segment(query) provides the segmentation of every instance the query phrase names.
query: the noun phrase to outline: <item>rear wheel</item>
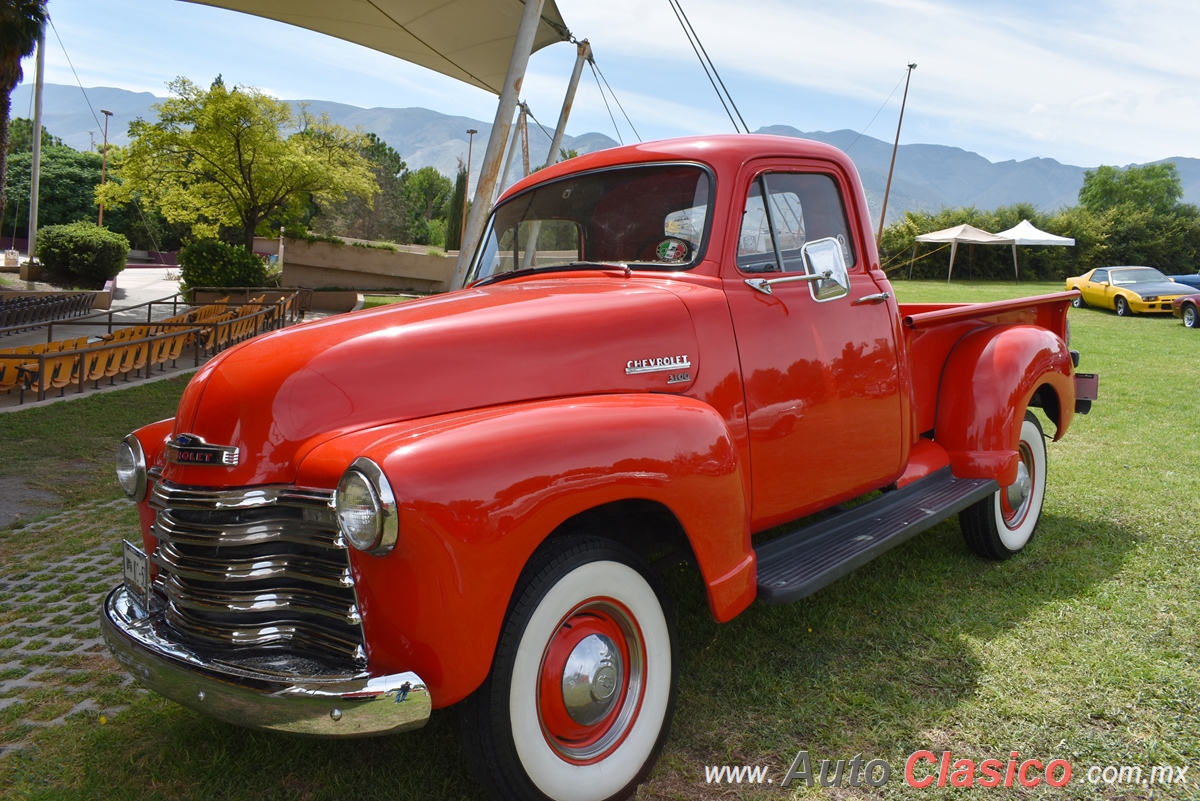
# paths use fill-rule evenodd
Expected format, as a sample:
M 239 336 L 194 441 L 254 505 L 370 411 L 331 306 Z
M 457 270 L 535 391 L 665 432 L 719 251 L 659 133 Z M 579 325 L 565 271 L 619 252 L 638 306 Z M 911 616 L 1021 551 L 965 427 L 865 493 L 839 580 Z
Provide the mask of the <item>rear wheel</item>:
M 1001 560 L 1007 559 L 1023 549 L 1032 537 L 1040 518 L 1044 500 L 1046 481 L 1046 450 L 1043 432 L 1035 415 L 1027 411 L 1022 425 L 1018 450 L 1019 454 L 1018 475 L 1014 483 L 997 491 L 992 497 L 978 502 L 960 513 L 960 525 L 967 545 L 977 554 L 986 558 Z
M 1128 301 L 1124 297 L 1118 296 L 1115 300 L 1115 308 L 1117 315 L 1122 317 L 1129 316 L 1132 314 Z
M 647 774 L 666 740 L 674 705 L 678 657 L 673 621 L 660 583 L 636 554 L 613 542 L 595 538 L 572 538 L 552 544 L 532 560 L 518 585 L 488 678 L 460 707 L 459 723 L 464 752 L 478 780 L 497 799 L 553 799 L 557 801 L 602 801 L 627 797 Z
M 1183 305 L 1182 312 L 1182 319 L 1185 326 L 1192 329 L 1200 328 L 1200 315 L 1195 304 L 1188 303 Z

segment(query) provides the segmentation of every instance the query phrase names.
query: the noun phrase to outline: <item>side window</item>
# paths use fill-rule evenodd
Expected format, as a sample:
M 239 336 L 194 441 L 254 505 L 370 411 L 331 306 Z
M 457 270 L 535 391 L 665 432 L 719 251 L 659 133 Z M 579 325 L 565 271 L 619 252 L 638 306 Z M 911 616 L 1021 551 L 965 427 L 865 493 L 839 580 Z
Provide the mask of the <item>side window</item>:
M 844 208 L 837 184 L 831 176 L 817 173 L 768 173 L 756 180 L 749 191 L 744 209 L 738 244 L 738 267 L 745 272 L 763 272 L 767 271 L 802 272 L 806 270 L 803 249 L 807 242 L 828 239 L 836 241 L 842 250 L 842 258 L 846 267 L 852 269 L 857 262 Z
M 739 269 L 745 272 L 762 272 L 778 270 L 770 226 L 763 200 L 761 180 L 756 180 L 752 185 L 746 201 L 738 243 L 737 261 Z
M 800 250 L 807 241 L 821 239 L 835 239 L 841 247 L 843 259 L 847 268 L 853 268 L 857 262 L 849 232 L 844 206 L 836 183 L 831 176 L 812 173 L 772 173 L 763 177 L 767 190 L 772 199 L 771 210 L 774 223 L 779 234 L 779 246 L 785 272 L 801 272 L 805 269 Z
M 1109 275 L 1107 270 L 1097 270 L 1093 275 L 1091 280 L 1096 283 L 1102 283 L 1109 280 Z

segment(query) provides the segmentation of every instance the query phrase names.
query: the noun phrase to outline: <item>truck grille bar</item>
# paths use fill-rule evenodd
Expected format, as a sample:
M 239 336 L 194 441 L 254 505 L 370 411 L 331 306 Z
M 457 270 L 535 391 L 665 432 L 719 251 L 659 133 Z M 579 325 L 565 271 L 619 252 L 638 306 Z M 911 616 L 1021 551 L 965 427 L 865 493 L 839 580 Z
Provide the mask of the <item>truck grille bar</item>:
M 228 657 L 247 659 L 270 655 L 306 657 L 352 670 L 366 666 L 364 640 L 347 550 L 330 505 L 333 491 L 278 486 L 231 490 L 212 490 L 178 486 L 159 480 L 154 486 L 149 502 L 158 514 L 150 533 L 159 540 L 151 561 L 159 568 L 153 587 L 165 604 L 165 622 L 184 641 L 199 647 L 218 648 Z

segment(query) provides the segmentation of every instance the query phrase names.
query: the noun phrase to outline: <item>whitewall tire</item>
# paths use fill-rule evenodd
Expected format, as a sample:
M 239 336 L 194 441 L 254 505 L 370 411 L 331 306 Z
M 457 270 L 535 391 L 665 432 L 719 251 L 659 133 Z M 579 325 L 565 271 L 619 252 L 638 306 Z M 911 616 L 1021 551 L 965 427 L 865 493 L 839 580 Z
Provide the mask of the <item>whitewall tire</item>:
M 464 751 L 477 778 L 496 799 L 548 798 L 557 801 L 605 801 L 627 797 L 649 771 L 666 739 L 674 705 L 678 657 L 673 623 L 661 585 L 637 555 L 614 542 L 596 538 L 575 538 L 551 544 L 531 562 L 517 588 L 487 681 L 460 706 L 460 730 Z
M 978 502 L 960 513 L 960 525 L 967 544 L 974 552 L 987 558 L 1001 560 L 1009 558 L 1024 548 L 1032 537 L 1040 519 L 1045 497 L 1047 464 L 1045 440 L 1040 424 L 1033 413 L 1027 411 L 1022 424 L 1018 449 L 1019 454 L 1018 477 L 1012 485 L 1000 489 L 991 497 Z

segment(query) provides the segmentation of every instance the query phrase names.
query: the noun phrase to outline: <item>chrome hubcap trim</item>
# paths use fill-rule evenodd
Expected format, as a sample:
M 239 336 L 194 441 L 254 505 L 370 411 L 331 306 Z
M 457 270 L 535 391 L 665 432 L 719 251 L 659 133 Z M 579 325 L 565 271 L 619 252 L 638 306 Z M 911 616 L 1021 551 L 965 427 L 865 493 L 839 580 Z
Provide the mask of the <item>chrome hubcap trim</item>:
M 1025 462 L 1021 461 L 1018 466 L 1018 474 L 1014 483 L 1007 488 L 1008 502 L 1010 508 L 1019 513 L 1031 494 L 1032 488 L 1032 476 Z
M 591 725 L 601 720 L 609 713 L 618 697 L 624 676 L 624 667 L 619 649 L 609 637 L 592 633 L 577 644 L 568 658 L 563 672 L 562 683 L 563 700 L 568 714 L 574 721 L 582 725 Z

